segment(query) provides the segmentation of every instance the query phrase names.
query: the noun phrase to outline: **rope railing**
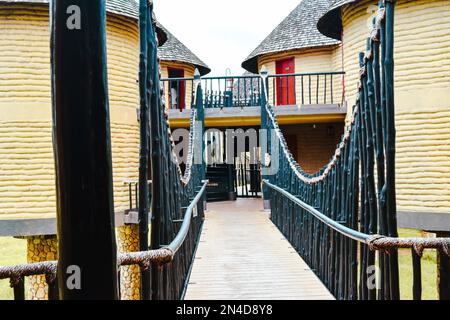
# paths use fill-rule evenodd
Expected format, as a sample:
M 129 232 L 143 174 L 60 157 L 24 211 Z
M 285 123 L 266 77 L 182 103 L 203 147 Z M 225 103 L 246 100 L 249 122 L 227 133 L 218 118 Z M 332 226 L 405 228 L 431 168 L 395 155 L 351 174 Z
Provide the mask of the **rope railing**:
M 329 163 L 315 174 L 308 174 L 302 170 L 289 149 L 267 95 L 267 87 L 263 87 L 261 117 L 262 129 L 273 133 L 267 135 L 262 150 L 272 150 L 263 168 L 264 198 L 270 201 L 272 220 L 337 299 L 388 300 L 400 300 L 398 253 L 398 248 L 410 248 L 413 259 L 413 285 L 412 290 L 414 299 L 420 299 L 422 290 L 420 259 L 425 249 L 436 249 L 441 261 L 448 261 L 450 239 L 444 238 L 427 239 L 398 237 L 396 214 L 395 167 L 395 127 L 393 50 L 394 40 L 394 0 L 380 0 L 377 15 L 373 22 L 373 30 L 367 41 L 367 52 L 360 54 L 360 77 L 357 100 L 341 140 Z M 450 284 L 445 281 L 448 267 L 445 263 L 440 268 L 441 274 L 439 288 L 440 298 L 445 300 Z

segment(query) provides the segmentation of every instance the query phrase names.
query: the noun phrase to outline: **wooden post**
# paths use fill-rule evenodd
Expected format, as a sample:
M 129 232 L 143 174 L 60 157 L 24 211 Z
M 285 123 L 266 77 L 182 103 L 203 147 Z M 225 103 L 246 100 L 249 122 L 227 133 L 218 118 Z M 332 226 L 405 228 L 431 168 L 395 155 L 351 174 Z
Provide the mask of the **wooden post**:
M 149 95 L 147 90 L 149 86 L 150 75 L 148 73 L 148 36 L 148 26 L 151 22 L 149 15 L 149 9 L 147 4 L 147 0 L 140 0 L 139 26 L 140 36 L 140 63 L 139 78 L 140 100 L 140 154 L 139 177 L 139 249 L 146 252 L 149 248 L 148 234 L 149 232 L 149 221 L 148 217 L 149 211 L 149 187 L 147 182 L 149 173 L 149 145 L 150 141 L 149 112 Z M 150 278 L 151 280 L 150 270 L 146 269 L 141 271 L 141 300 L 150 300 L 151 296 L 150 287 Z
M 385 2 L 386 8 L 385 38 L 384 65 L 383 65 L 385 76 L 386 116 L 386 141 L 385 145 L 386 151 L 386 183 L 385 187 L 388 224 L 388 235 L 392 237 L 398 237 L 397 224 L 396 193 L 395 165 L 396 145 L 395 113 L 394 84 L 394 0 L 389 0 Z M 389 249 L 390 276 L 391 287 L 390 300 L 400 300 L 399 278 L 398 253 L 397 249 Z
M 160 88 L 157 52 L 157 41 L 155 35 L 153 26 L 150 22 L 153 8 L 149 6 L 149 11 L 147 27 L 148 45 L 147 58 L 148 56 L 147 75 L 147 89 L 150 95 L 149 102 L 150 135 L 151 173 L 152 180 L 151 191 L 152 198 L 151 211 L 151 238 L 150 249 L 159 249 L 163 244 L 163 237 L 166 236 L 163 229 L 164 225 L 164 214 L 169 203 L 169 187 L 167 183 L 168 179 L 168 171 L 166 170 L 168 153 L 165 144 L 167 131 L 164 132 L 163 115 L 163 107 L 160 95 Z M 162 297 L 164 288 L 162 278 L 164 274 L 163 270 L 156 264 L 151 265 L 151 277 L 150 294 L 152 300 L 158 300 Z M 143 0 L 140 5 L 142 7 L 145 0 Z
M 195 145 L 200 144 L 200 150 L 194 152 L 194 164 L 199 165 L 199 169 L 200 181 L 205 180 L 206 178 L 206 164 L 204 159 L 205 149 L 205 139 L 204 135 L 205 129 L 205 110 L 203 100 L 203 89 L 202 89 L 200 73 L 197 68 L 194 73 L 194 77 L 195 93 L 195 107 L 197 110 L 197 118 L 196 120 L 201 127 L 201 130 L 199 130 L 198 137 L 196 137 Z M 200 210 L 201 214 L 201 219 L 204 219 L 204 212 L 207 208 L 206 193 L 205 194 L 202 201 Z M 197 146 L 195 149 L 197 150 Z
M 106 57 L 106 17 L 105 0 L 52 0 L 51 5 L 51 50 L 52 72 L 53 124 L 54 150 L 56 169 L 57 209 L 59 249 L 58 278 L 60 297 L 64 300 L 95 299 L 114 300 L 118 298 L 116 245 L 114 221 L 111 146 Z
M 262 179 L 265 180 L 267 179 L 267 175 L 262 174 L 266 169 L 266 152 L 270 153 L 269 141 L 271 133 L 268 127 L 267 122 L 267 113 L 266 109 L 268 89 L 268 83 L 267 78 L 268 74 L 267 70 L 264 65 L 260 72 L 261 77 L 260 82 L 261 80 L 261 99 L 260 97 L 261 105 L 261 124 L 260 137 L 261 149 L 264 154 L 261 154 L 262 162 L 261 167 Z M 268 188 L 263 185 L 262 190 L 264 205 L 264 209 L 270 209 L 270 201 L 269 197 Z

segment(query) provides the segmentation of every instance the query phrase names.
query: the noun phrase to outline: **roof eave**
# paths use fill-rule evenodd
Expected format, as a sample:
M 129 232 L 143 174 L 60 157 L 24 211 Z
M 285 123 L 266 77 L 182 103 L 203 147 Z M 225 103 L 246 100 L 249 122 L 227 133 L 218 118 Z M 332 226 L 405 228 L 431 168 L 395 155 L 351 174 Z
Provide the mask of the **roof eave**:
M 342 39 L 342 24 L 341 11 L 341 7 L 340 7 L 327 12 L 319 19 L 317 25 L 317 29 L 324 35 L 331 38 L 341 41 Z
M 342 40 L 343 23 L 342 22 L 341 10 L 344 5 L 355 3 L 362 0 L 342 0 L 340 1 L 336 1 L 319 19 L 317 25 L 317 29 L 324 35 L 331 38 L 338 40 Z

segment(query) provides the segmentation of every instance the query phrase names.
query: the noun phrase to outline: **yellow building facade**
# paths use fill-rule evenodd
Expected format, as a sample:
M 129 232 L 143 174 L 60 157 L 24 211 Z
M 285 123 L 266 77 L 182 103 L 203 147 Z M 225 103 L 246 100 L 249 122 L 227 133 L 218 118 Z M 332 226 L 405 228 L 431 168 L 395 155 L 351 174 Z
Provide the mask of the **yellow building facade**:
M 316 25 L 319 18 L 331 4 L 332 0 L 303 0 L 263 41 L 246 59 L 242 64 L 243 68 L 252 73 L 259 73 L 264 67 L 269 74 L 268 83 L 268 98 L 270 103 L 281 109 L 290 107 L 294 104 L 301 110 L 308 106 L 318 111 L 322 106 L 334 107 L 333 112 L 320 114 L 291 116 L 279 119 L 282 124 L 287 120 L 286 124 L 282 129 L 289 146 L 297 161 L 306 172 L 314 173 L 323 167 L 332 156 L 343 132 L 345 117 L 345 105 L 343 99 L 343 74 L 329 74 L 342 71 L 342 62 L 338 54 L 340 41 L 322 35 L 318 30 Z M 292 74 L 292 76 L 282 77 L 275 77 L 280 74 Z M 343 111 L 336 114 L 336 110 Z
M 56 216 L 56 199 L 55 174 L 52 134 L 49 10 L 47 1 L 0 1 L 0 46 L 2 50 L 0 57 L 0 221 L 2 225 L 0 236 L 27 236 L 27 261 L 34 262 L 57 259 L 56 229 L 54 223 Z M 107 55 L 114 193 L 114 209 L 119 220 L 130 207 L 128 183 L 138 181 L 139 153 L 139 125 L 138 121 L 139 99 L 139 35 L 137 2 L 131 0 L 107 0 Z M 203 74 L 210 72 L 209 68 L 158 22 L 157 31 L 160 47 L 158 53 L 161 63 L 161 76 L 168 78 L 173 70 L 183 72 L 182 77 L 193 77 L 196 67 Z M 122 267 L 121 278 L 123 299 L 139 299 L 139 267 Z M 118 246 L 121 252 L 138 250 L 137 225 L 125 225 L 121 222 L 117 231 Z M 46 299 L 48 292 L 44 277 L 29 277 L 28 299 Z M 186 94 L 186 105 L 190 106 L 190 94 Z M 190 93 L 192 88 L 185 86 L 185 91 Z
M 395 10 L 395 95 L 397 138 L 397 194 L 399 211 L 408 214 L 432 213 L 450 213 L 450 34 L 450 0 L 397 0 Z M 340 57 L 336 60 L 342 60 L 346 76 L 346 99 L 350 107 L 355 103 L 359 69 L 359 52 L 366 51 L 366 40 L 370 33 L 372 20 L 376 13 L 378 1 L 367 0 L 355 1 L 337 1 L 319 21 L 318 27 L 326 36 L 333 36 L 343 42 L 335 50 L 335 55 Z
M 277 62 L 286 59 L 294 59 L 295 73 L 300 74 L 307 74 L 326 73 L 330 72 L 341 71 L 337 57 L 336 45 L 332 45 L 316 48 L 312 48 L 298 49 L 261 55 L 258 59 L 258 70 L 265 66 L 269 74 L 273 75 L 277 74 Z M 334 76 L 332 80 L 330 76 L 326 81 L 328 88 L 334 87 L 333 98 L 334 102 L 338 103 L 342 103 L 342 76 Z M 311 86 L 311 92 L 314 94 L 319 88 L 318 101 L 324 101 L 324 79 L 320 77 L 318 89 L 316 78 L 312 75 Z M 301 93 L 302 91 L 301 87 L 302 85 L 300 81 L 296 81 L 295 86 L 296 102 L 302 101 Z M 268 101 L 274 101 L 274 90 L 269 90 Z M 309 104 L 309 92 L 305 92 L 305 104 Z M 309 84 L 309 80 L 306 76 L 304 79 L 304 89 Z M 274 86 L 269 81 L 269 87 Z M 314 101 L 316 97 L 311 98 Z
M 2 51 L 0 60 L 0 219 L 9 219 L 29 217 L 38 218 L 56 217 L 55 181 L 52 136 L 49 25 L 48 4 L 40 2 L 36 3 L 11 3 L 7 1 L 0 1 L 0 44 Z M 128 7 L 121 6 L 113 0 L 108 0 L 107 5 L 107 46 L 109 97 L 110 102 L 115 212 L 121 212 L 129 208 L 129 193 L 125 182 L 138 180 L 139 127 L 137 112 L 139 105 L 138 70 L 139 62 L 139 33 L 137 19 L 137 7 L 133 0 L 128 1 Z M 169 68 L 185 70 L 185 76 L 193 77 L 195 68 L 201 68 L 203 73 L 210 72 L 206 65 L 198 66 L 188 61 L 177 61 L 175 57 L 170 57 L 172 35 L 159 25 L 158 34 L 168 38 L 161 51 L 167 53 L 161 57 L 162 77 L 169 77 Z
M 0 215 L 20 216 L 33 214 L 45 217 L 55 216 L 55 185 L 52 134 L 49 29 L 48 6 L 34 5 L 0 4 L 0 27 L 2 54 L 0 58 L 0 128 L 2 132 L 0 140 Z M 139 140 L 136 111 L 138 104 L 138 89 L 136 80 L 138 73 L 138 30 L 136 22 L 129 18 L 110 13 L 107 20 L 108 44 L 108 74 L 111 117 L 112 147 L 114 171 L 115 201 L 116 210 L 122 210 L 128 207 L 127 191 L 123 184 L 124 179 L 137 179 Z

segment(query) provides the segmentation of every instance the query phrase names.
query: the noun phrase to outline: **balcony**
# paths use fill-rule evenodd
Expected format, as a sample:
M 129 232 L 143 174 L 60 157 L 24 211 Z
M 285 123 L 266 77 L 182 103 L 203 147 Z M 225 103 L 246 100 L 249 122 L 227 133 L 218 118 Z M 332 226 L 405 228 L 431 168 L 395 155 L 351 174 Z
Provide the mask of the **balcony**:
M 268 102 L 275 107 L 280 124 L 324 123 L 329 122 L 340 122 L 344 120 L 347 113 L 347 108 L 344 98 L 344 72 L 330 72 L 328 73 L 306 73 L 270 75 L 265 79 L 268 90 L 267 95 Z M 258 74 L 249 76 L 211 77 L 202 77 L 200 81 L 203 91 L 203 102 L 207 127 L 242 126 L 252 126 L 260 124 L 260 114 L 262 79 Z M 189 127 L 190 107 L 194 99 L 195 78 L 171 78 L 162 80 L 172 127 Z

